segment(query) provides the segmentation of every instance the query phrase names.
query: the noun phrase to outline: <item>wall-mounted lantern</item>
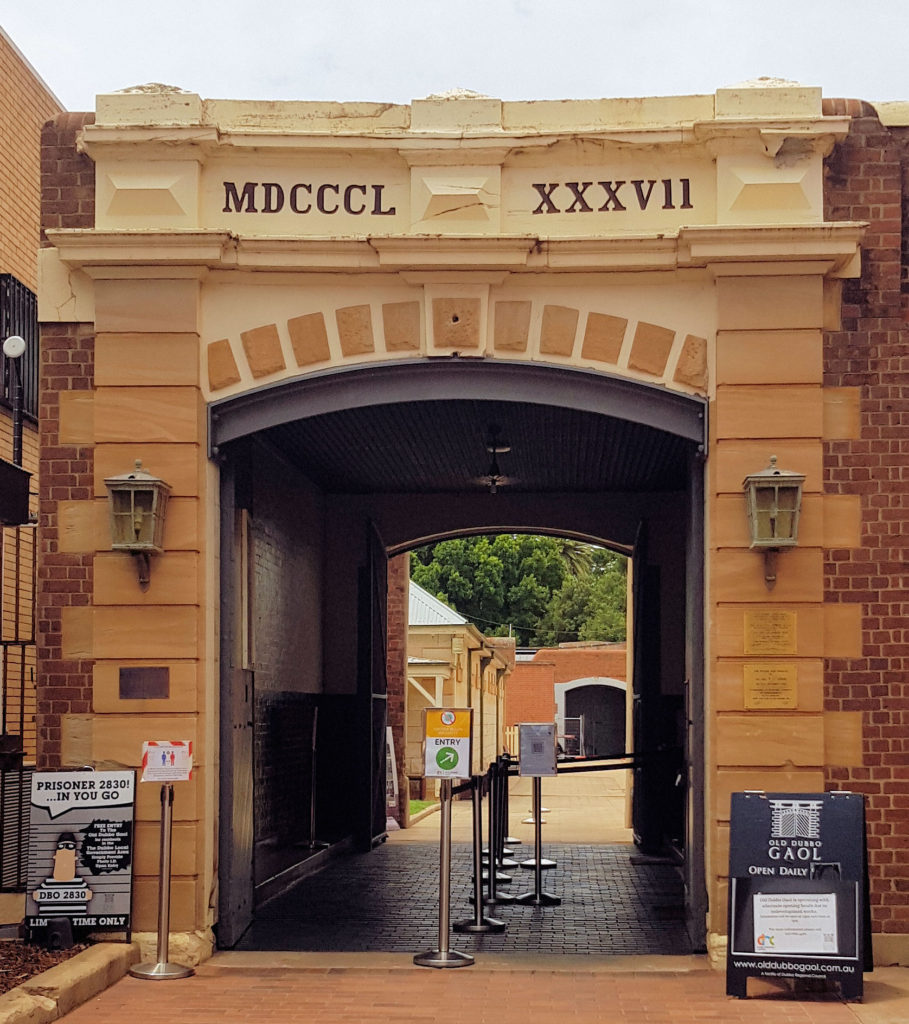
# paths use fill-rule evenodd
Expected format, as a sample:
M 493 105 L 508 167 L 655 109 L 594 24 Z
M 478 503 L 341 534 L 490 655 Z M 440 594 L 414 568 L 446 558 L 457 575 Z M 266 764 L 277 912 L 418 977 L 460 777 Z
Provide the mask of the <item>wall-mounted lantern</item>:
M 141 460 L 136 460 L 135 468 L 132 472 L 104 479 L 109 497 L 112 550 L 130 552 L 137 560 L 139 585 L 145 590 L 149 584 L 150 555 L 162 553 L 166 506 L 171 487 L 163 481 L 142 470 Z
M 771 456 L 769 465 L 762 471 L 746 476 L 743 485 L 751 540 L 750 547 L 763 550 L 765 563 L 765 582 L 768 588 L 772 588 L 776 581 L 776 555 L 779 549 L 796 546 L 798 542 L 798 528 L 803 486 L 806 475 L 778 468 L 776 456 Z

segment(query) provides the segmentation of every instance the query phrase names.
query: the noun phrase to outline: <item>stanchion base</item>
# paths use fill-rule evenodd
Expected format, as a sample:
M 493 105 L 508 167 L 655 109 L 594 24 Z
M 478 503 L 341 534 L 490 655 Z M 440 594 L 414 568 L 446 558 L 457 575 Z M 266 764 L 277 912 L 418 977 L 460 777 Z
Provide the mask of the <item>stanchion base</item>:
M 474 956 L 454 950 L 435 950 L 414 956 L 413 961 L 415 965 L 437 968 L 449 968 L 467 966 L 474 964 Z
M 130 968 L 128 972 L 130 976 L 147 980 L 170 980 L 186 978 L 195 974 L 194 969 L 181 965 L 168 962 L 149 963 L 136 964 Z
M 509 836 L 506 836 L 504 841 L 508 846 L 521 845 L 522 841 L 521 839 Z
M 523 819 L 522 822 L 524 824 L 536 825 L 537 821 L 532 817 L 528 817 L 530 818 Z M 547 824 L 546 819 L 540 819 L 540 824 Z
M 529 859 L 521 862 L 520 868 L 532 870 L 536 868 L 537 864 L 535 859 Z M 541 869 L 550 869 L 556 867 L 556 862 L 550 859 L 542 858 L 540 862 Z
M 538 894 L 534 892 L 528 892 L 515 898 L 515 902 L 523 905 L 544 906 L 557 906 L 561 904 L 561 899 L 553 894 L 546 892 L 542 892 Z
M 513 880 L 513 876 L 509 874 L 501 872 L 496 872 L 494 877 L 497 884 L 510 884 Z M 481 876 L 482 882 L 488 882 L 489 876 L 488 871 L 483 870 Z
M 514 902 L 515 898 L 513 895 L 505 893 L 498 893 L 493 897 L 485 896 L 482 901 L 483 906 L 493 906 L 510 904 Z M 472 894 L 468 899 L 471 904 L 475 904 L 475 899 Z
M 462 933 L 498 933 L 506 931 L 506 923 L 497 919 L 491 918 L 484 916 L 479 924 L 473 919 L 469 919 L 454 923 L 452 927 L 455 932 Z
M 497 861 L 497 865 L 501 868 L 507 868 L 505 869 L 513 868 L 518 866 L 518 862 L 512 858 L 508 857 L 503 857 L 503 859 Z

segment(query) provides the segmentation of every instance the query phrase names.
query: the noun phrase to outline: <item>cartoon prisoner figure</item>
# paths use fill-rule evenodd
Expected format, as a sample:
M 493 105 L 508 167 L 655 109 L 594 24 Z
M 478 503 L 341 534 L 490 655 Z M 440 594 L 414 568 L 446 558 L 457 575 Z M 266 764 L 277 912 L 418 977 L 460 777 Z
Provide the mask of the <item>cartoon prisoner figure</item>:
M 93 895 L 85 880 L 76 874 L 76 840 L 73 832 L 60 833 L 57 840 L 52 877 L 47 878 L 32 894 L 40 909 L 40 914 L 45 917 L 60 917 L 81 916 L 87 913 L 88 904 Z

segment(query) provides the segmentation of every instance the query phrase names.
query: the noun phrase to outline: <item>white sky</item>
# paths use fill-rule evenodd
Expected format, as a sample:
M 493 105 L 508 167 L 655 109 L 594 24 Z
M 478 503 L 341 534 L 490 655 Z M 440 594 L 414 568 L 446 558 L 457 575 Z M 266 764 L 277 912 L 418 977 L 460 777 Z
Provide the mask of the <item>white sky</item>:
M 773 76 L 821 87 L 825 96 L 883 100 L 909 99 L 909 0 L 444 0 L 51 0 L 0 0 L 0 25 L 68 110 L 94 110 L 94 95 L 149 82 L 179 86 L 208 98 L 358 100 L 399 103 L 460 87 L 504 99 L 624 97 L 704 93 L 759 76 Z

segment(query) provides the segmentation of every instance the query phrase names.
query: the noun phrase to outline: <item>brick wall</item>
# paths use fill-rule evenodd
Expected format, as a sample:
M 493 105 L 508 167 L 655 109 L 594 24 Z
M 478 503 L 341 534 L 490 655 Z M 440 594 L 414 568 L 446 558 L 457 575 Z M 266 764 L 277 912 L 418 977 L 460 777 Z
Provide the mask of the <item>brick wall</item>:
M 595 677 L 606 677 L 624 681 L 626 676 L 627 664 L 627 655 L 625 643 L 607 646 L 600 646 L 583 649 L 569 646 L 537 652 L 536 658 L 543 660 L 551 660 L 554 664 L 554 683 L 570 682 L 577 679 Z
M 94 113 L 68 113 L 58 115 L 44 127 L 41 138 L 41 229 L 74 228 L 92 228 L 94 224 L 95 206 L 94 165 L 90 159 L 76 150 L 76 136 L 84 125 L 94 122 Z
M 256 693 L 255 706 L 255 768 L 254 805 L 255 839 L 257 843 L 269 842 L 279 845 L 310 840 L 310 804 L 312 792 L 312 756 L 311 741 L 316 698 L 311 695 L 288 692 Z
M 62 753 L 62 716 L 86 714 L 91 711 L 92 665 L 75 639 L 63 645 L 62 623 L 69 610 L 90 606 L 93 584 L 93 555 L 60 551 L 59 502 L 89 500 L 94 492 L 92 447 L 60 443 L 60 394 L 67 392 L 92 390 L 93 384 L 94 333 L 92 324 L 44 324 L 41 331 L 40 461 L 38 582 L 40 615 L 37 623 L 38 697 L 38 767 L 59 767 Z M 85 227 L 93 224 L 93 169 L 89 159 L 75 152 L 76 132 L 94 115 L 60 114 L 42 132 L 42 158 L 43 226 L 50 228 Z
M 906 537 L 909 533 L 909 358 L 906 197 L 909 193 L 909 133 L 883 129 L 872 108 L 854 101 L 828 102 L 824 112 L 852 115 L 851 133 L 828 160 L 826 219 L 869 222 L 863 245 L 861 278 L 844 283 L 841 330 L 826 332 L 824 346 L 824 386 L 860 389 L 860 430 L 857 439 L 826 442 L 824 462 L 826 493 L 860 495 L 862 514 L 862 547 L 825 552 L 825 601 L 862 605 L 863 642 L 861 658 L 825 661 L 825 710 L 862 713 L 862 767 L 829 768 L 827 787 L 864 793 L 867 797 L 872 913 L 876 932 L 909 933 L 909 619 Z
M 6 36 L 0 30 L 0 81 L 4 82 L 0 95 L 0 208 L 3 212 L 3 229 L 0 233 L 0 271 L 12 273 L 34 292 L 37 286 L 37 256 L 39 233 L 41 193 L 40 176 L 40 146 L 42 125 L 61 110 L 59 104 Z
M 61 108 L 12 43 L 0 30 L 0 169 L 0 272 L 11 274 L 34 292 L 36 288 L 40 214 L 40 158 L 42 125 Z M 4 731 L 21 736 L 25 756 L 30 762 L 36 755 L 35 716 L 36 696 L 32 682 L 36 669 L 35 648 L 30 642 L 34 625 L 33 564 L 35 533 L 30 527 L 0 528 L 0 634 L 5 641 L 22 641 L 5 648 Z M 23 423 L 23 465 L 32 475 L 31 490 L 37 488 L 38 454 L 38 431 L 33 422 Z M 0 406 L 0 457 L 12 458 L 12 417 L 8 409 Z M 30 499 L 30 512 L 36 512 L 35 498 Z
M 62 749 L 61 716 L 85 714 L 91 711 L 92 662 L 80 654 L 78 642 L 63 643 L 62 624 L 68 609 L 90 606 L 93 586 L 93 555 L 59 551 L 58 502 L 88 500 L 93 492 L 93 448 L 59 443 L 59 395 L 65 391 L 91 389 L 93 374 L 94 333 L 90 325 L 57 324 L 42 327 L 42 388 L 40 408 L 41 451 L 40 472 L 38 583 L 40 612 L 37 624 L 38 664 L 38 707 L 37 726 L 39 766 L 60 766 Z
M 508 727 L 522 722 L 552 721 L 555 713 L 554 685 L 583 678 L 606 677 L 624 681 L 626 676 L 626 648 L 624 644 L 583 648 L 571 646 L 553 649 L 545 649 L 537 651 L 532 662 L 518 662 L 506 688 L 505 722 Z
M 523 662 L 519 661 L 506 686 L 505 703 L 505 726 L 513 726 L 522 722 L 546 722 L 554 720 L 556 705 L 554 694 L 554 664 L 550 661 Z

